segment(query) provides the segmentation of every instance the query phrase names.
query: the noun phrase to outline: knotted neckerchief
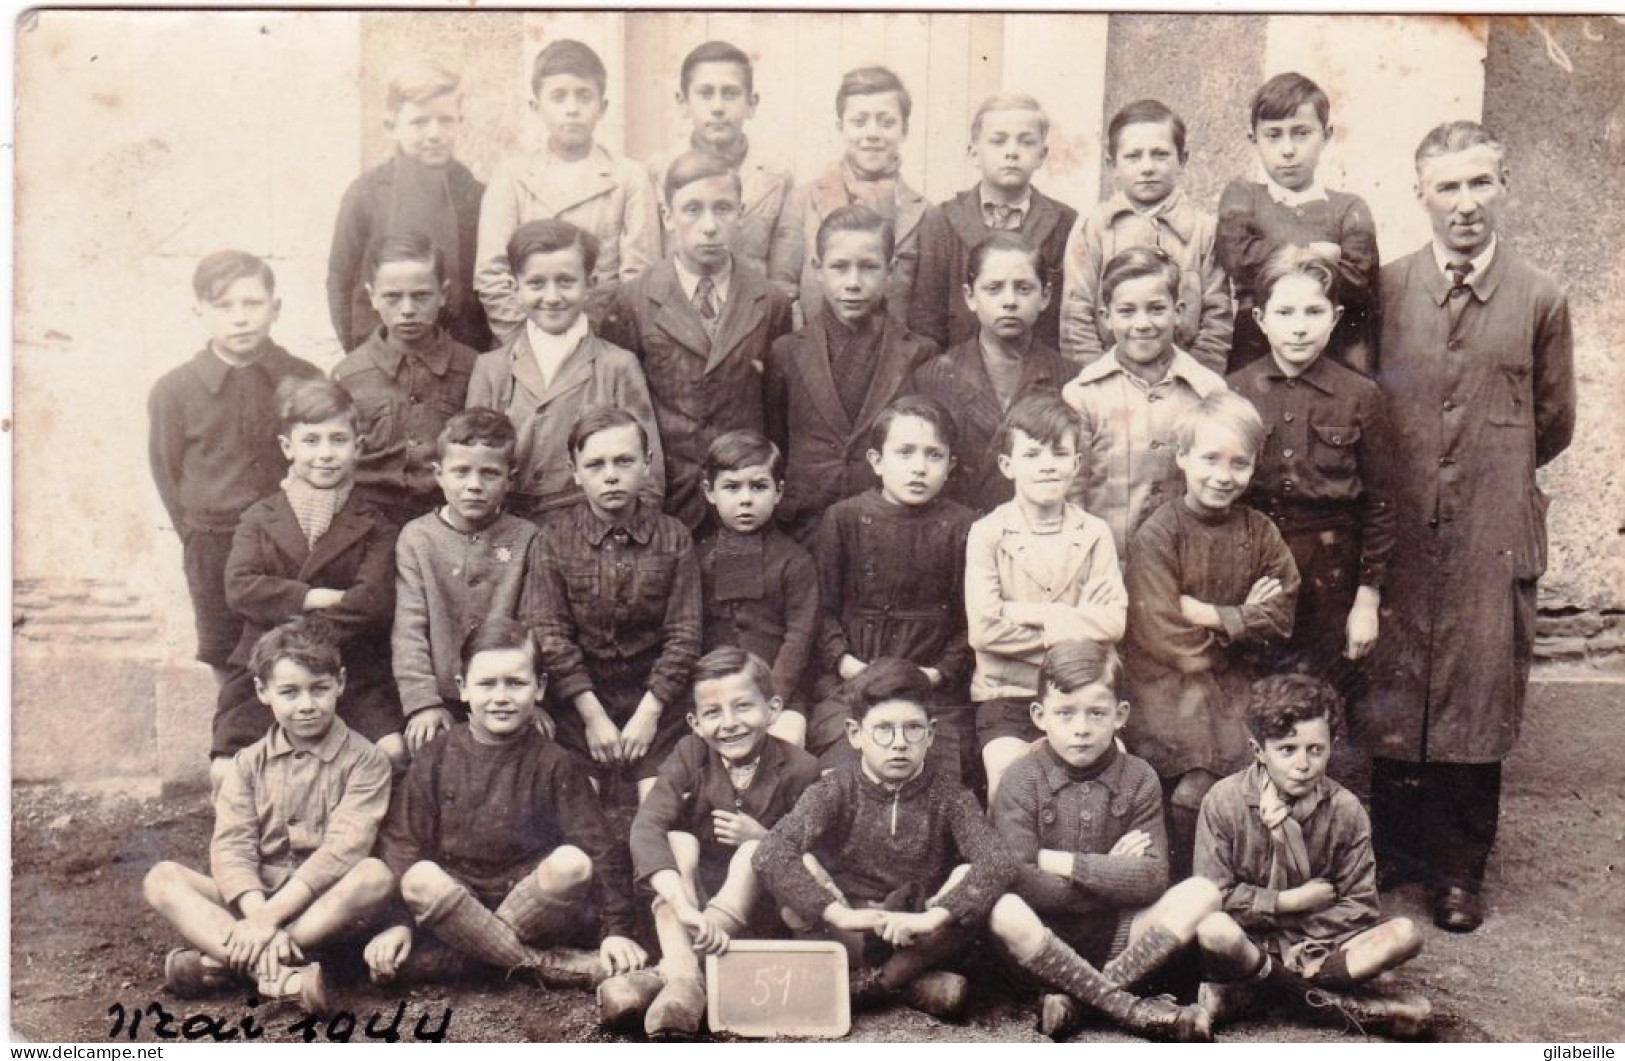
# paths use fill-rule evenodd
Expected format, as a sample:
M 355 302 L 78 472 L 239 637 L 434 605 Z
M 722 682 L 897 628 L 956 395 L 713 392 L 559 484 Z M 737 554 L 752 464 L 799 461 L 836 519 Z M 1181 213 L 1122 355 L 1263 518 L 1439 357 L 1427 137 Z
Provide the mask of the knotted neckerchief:
M 1262 766 L 1255 764 L 1251 769 L 1257 772 L 1260 782 L 1259 815 L 1271 836 L 1271 856 L 1268 881 L 1269 888 L 1279 891 L 1299 886 L 1311 879 L 1312 872 L 1301 824 L 1320 803 L 1320 783 L 1302 798 L 1289 802 L 1281 794 Z
M 718 601 L 760 600 L 765 592 L 764 564 L 765 546 L 761 534 L 739 534 L 725 527 L 719 531 L 713 555 L 713 598 Z
M 449 185 L 446 167 L 429 167 L 400 155 L 395 158 L 394 176 L 384 231 L 390 233 L 416 232 L 428 237 L 440 251 L 444 262 L 446 276 L 455 278 L 463 275 L 460 268 L 460 244 L 456 211 Z M 461 296 L 460 285 L 453 283 L 453 299 Z
M 896 220 L 896 185 L 901 163 L 900 156 L 893 159 L 885 171 L 878 173 L 861 173 L 843 160 L 844 182 L 850 200 L 854 203 L 868 206 L 887 219 Z
M 290 473 L 280 484 L 299 525 L 307 540 L 308 547 L 312 548 L 329 528 L 337 511 L 343 507 L 351 492 L 353 484 L 349 483 L 330 489 L 317 488 Z

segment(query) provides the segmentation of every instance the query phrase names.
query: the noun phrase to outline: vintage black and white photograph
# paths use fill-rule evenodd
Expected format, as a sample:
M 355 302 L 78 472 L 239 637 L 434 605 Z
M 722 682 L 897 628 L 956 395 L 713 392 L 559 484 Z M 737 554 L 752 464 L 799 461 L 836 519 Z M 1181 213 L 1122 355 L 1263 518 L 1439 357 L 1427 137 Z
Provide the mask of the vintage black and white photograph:
M 1625 309 L 1625 17 L 1604 15 L 697 10 L 230 10 L 28 10 L 15 22 L 10 1039 L 145 1047 L 173 1042 L 1617 1042 L 1625 1039 L 1625 625 Z

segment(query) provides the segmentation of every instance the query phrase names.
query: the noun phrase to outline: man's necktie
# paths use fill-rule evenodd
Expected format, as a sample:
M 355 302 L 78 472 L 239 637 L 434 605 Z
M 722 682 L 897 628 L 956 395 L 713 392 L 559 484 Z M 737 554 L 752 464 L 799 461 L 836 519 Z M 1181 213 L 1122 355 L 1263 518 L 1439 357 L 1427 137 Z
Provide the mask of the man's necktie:
M 715 297 L 715 284 L 709 276 L 702 276 L 696 288 L 692 305 L 700 319 L 708 337 L 714 339 L 716 331 L 718 314 Z
M 1452 283 L 1447 294 L 1447 303 L 1451 332 L 1454 332 L 1471 297 L 1472 288 L 1465 282 L 1474 269 L 1470 262 L 1451 262 L 1444 267 Z

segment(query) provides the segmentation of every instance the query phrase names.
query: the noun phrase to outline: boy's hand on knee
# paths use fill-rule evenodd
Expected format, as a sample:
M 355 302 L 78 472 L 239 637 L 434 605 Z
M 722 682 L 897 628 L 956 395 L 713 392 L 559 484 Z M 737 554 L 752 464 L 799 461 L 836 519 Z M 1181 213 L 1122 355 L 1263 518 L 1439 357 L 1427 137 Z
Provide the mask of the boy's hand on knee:
M 621 732 L 608 717 L 601 706 L 592 711 L 583 711 L 583 718 L 586 742 L 592 761 L 599 763 L 609 763 L 621 761 Z
M 1377 640 L 1380 626 L 1378 597 L 1370 588 L 1362 586 L 1357 593 L 1356 601 L 1348 616 L 1346 624 L 1346 643 L 1345 656 L 1351 660 L 1360 660 L 1369 653 Z
M 609 936 L 602 941 L 599 953 L 608 968 L 610 975 L 617 975 L 641 968 L 647 963 L 647 952 L 635 942 L 627 938 L 619 936 Z
M 1118 838 L 1109 851 L 1107 855 L 1116 856 L 1140 857 L 1148 854 L 1151 846 L 1151 837 L 1142 830 L 1134 830 Z
M 368 967 L 371 980 L 376 983 L 385 983 L 393 980 L 412 952 L 413 944 L 411 927 L 404 925 L 397 925 L 378 933 L 365 946 L 363 956 Z
M 736 847 L 751 840 L 760 840 L 766 837 L 767 831 L 763 826 L 748 814 L 714 810 L 712 814 L 715 839 L 721 844 Z
M 226 953 L 226 962 L 236 972 L 245 976 L 253 974 L 260 955 L 278 930 L 274 925 L 261 924 L 245 918 L 234 923 L 222 945 Z
M 662 704 L 646 693 L 624 728 L 620 732 L 621 760 L 630 763 L 641 759 L 651 748 L 658 731 L 659 722 L 662 712 Z
M 454 719 L 450 711 L 443 707 L 435 707 L 421 710 L 411 715 L 406 724 L 404 734 L 408 750 L 414 756 L 440 733 L 451 728 Z

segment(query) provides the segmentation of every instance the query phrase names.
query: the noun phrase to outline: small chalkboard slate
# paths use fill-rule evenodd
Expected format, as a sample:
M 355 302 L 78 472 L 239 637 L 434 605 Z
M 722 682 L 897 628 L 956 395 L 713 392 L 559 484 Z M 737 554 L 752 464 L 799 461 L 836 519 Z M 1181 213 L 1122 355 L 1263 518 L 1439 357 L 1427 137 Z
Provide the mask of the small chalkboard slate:
M 851 1022 L 846 949 L 834 941 L 734 940 L 725 955 L 707 957 L 708 1018 L 711 1029 L 751 1038 L 786 1036 L 839 1039 L 849 1033 Z

